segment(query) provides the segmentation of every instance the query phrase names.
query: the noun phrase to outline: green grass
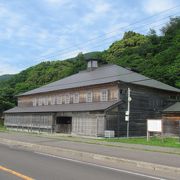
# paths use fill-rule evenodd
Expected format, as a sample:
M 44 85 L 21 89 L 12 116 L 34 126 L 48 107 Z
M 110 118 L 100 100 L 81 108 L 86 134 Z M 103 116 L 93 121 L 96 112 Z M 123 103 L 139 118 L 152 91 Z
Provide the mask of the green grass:
M 115 142 L 135 144 L 139 144 L 155 146 L 168 147 L 173 147 L 180 148 L 180 145 L 179 138 L 163 138 L 163 139 L 159 137 L 151 137 L 149 141 L 144 137 L 140 138 L 127 138 L 129 139 L 125 138 L 112 138 L 108 139 L 110 138 L 101 139 L 100 141 L 111 142 Z
M 160 137 L 151 137 L 149 141 L 147 141 L 146 137 L 128 138 L 103 138 L 99 139 L 76 137 L 69 135 L 62 136 L 61 134 L 46 134 L 34 132 L 22 132 L 20 133 L 24 133 L 37 136 L 44 136 L 49 138 L 53 138 L 61 140 L 72 141 L 77 142 L 81 142 L 93 144 L 102 144 L 113 146 L 119 146 L 119 143 L 121 143 L 138 144 L 154 146 L 169 147 L 180 148 L 180 143 L 179 138 L 171 137 L 164 137 L 163 139 Z M 0 121 L 0 131 L 7 131 L 7 130 Z M 17 133 L 16 131 L 12 131 L 13 133 Z
M 2 122 L 0 120 L 0 131 L 5 131 L 6 129 Z

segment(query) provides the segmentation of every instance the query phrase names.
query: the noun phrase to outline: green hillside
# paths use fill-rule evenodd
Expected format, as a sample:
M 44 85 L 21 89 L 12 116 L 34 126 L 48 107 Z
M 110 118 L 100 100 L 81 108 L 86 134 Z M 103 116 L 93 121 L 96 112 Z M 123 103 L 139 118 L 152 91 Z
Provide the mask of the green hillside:
M 1 75 L 0 78 L 0 82 L 7 80 L 8 80 L 14 75 L 8 74 L 4 74 L 6 75 Z
M 124 67 L 130 67 L 149 77 L 153 78 L 173 86 L 180 88 L 180 17 L 171 20 L 166 26 L 161 29 L 163 35 L 158 36 L 154 30 L 150 30 L 149 34 L 145 36 L 134 32 L 126 32 L 122 40 L 114 42 L 104 54 L 104 58 L 107 62 L 114 63 L 120 65 Z
M 180 88 L 180 17 L 175 18 L 171 19 L 169 23 L 161 29 L 162 34 L 158 36 L 154 30 L 150 30 L 149 34 L 145 35 L 140 34 L 135 32 L 126 32 L 121 40 L 115 42 L 106 50 L 102 52 L 93 52 L 85 54 L 84 55 L 80 53 L 77 57 L 62 61 L 51 61 L 43 62 L 35 66 L 29 68 L 15 75 L 9 79 L 3 80 L 2 84 L 0 80 L 0 113 L 16 105 L 16 99 L 15 95 L 38 87 L 43 85 L 60 79 L 73 74 L 77 72 L 86 68 L 86 63 L 85 58 L 90 57 L 97 57 L 101 60 L 100 64 L 112 63 L 117 64 L 124 67 L 128 67 L 133 69 L 146 76 L 156 79 L 173 86 Z

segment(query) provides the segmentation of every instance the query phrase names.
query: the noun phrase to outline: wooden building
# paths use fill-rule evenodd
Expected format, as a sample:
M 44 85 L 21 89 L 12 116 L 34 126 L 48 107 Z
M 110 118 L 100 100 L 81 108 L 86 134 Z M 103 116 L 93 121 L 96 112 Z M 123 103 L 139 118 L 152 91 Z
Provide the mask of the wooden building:
M 180 136 L 180 102 L 177 102 L 167 108 L 163 110 L 162 118 L 163 120 L 163 130 L 165 135 L 172 136 Z
M 129 135 L 132 136 L 146 135 L 146 119 L 151 118 L 157 118 L 161 117 L 161 111 L 166 107 L 177 101 L 179 97 L 180 90 L 132 71 L 116 65 L 104 65 L 99 68 L 96 59 L 88 59 L 87 70 L 78 73 L 60 80 L 41 87 L 27 92 L 18 96 L 18 106 L 5 112 L 5 126 L 13 128 L 19 128 L 52 132 L 68 133 L 86 136 L 104 136 L 105 130 L 114 130 L 116 136 L 125 136 L 127 123 L 125 120 L 125 112 L 127 109 L 127 89 L 131 88 L 131 96 L 132 100 L 130 104 Z

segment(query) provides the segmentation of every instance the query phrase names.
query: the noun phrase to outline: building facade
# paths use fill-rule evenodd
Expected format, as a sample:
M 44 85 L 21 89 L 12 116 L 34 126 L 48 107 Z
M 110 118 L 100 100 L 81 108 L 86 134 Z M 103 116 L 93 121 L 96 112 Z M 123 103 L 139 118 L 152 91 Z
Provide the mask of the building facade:
M 80 72 L 76 74 L 50 84 L 41 87 L 25 93 L 18 96 L 18 106 L 5 112 L 5 125 L 10 128 L 19 128 L 23 129 L 62 133 L 68 133 L 76 135 L 89 136 L 104 136 L 105 130 L 114 130 L 116 136 L 125 136 L 127 123 L 125 120 L 125 113 L 127 110 L 127 89 L 131 89 L 131 96 L 129 120 L 129 136 L 140 136 L 146 134 L 146 119 L 161 117 L 161 113 L 163 109 L 174 102 L 178 101 L 180 90 L 155 80 L 146 77 L 142 75 L 116 65 L 105 65 L 98 68 L 97 61 L 92 59 L 88 61 L 87 70 Z
M 167 108 L 163 110 L 162 118 L 163 122 L 163 133 L 167 136 L 179 136 L 180 138 L 180 102 L 177 102 Z

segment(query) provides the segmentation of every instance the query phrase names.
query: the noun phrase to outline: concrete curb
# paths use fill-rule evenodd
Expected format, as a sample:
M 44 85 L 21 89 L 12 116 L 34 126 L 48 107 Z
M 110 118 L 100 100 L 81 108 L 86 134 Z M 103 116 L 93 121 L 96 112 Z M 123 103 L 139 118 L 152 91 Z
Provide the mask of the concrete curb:
M 13 146 L 24 149 L 52 155 L 64 157 L 78 160 L 82 161 L 91 162 L 94 160 L 99 160 L 97 161 L 103 163 L 107 164 L 110 163 L 114 165 L 121 164 L 131 165 L 131 166 L 143 168 L 152 170 L 157 171 L 161 171 L 173 173 L 180 174 L 180 168 L 168 166 L 157 164 L 140 161 L 132 160 L 121 158 L 114 157 L 98 154 L 93 153 L 85 152 L 74 150 L 56 147 L 42 145 L 29 143 L 18 141 L 8 139 L 0 138 L 0 143 L 6 145 L 10 146 L 14 147 Z
M 168 147 L 154 146 L 142 144 L 135 144 L 127 143 L 117 142 L 119 143 L 113 142 L 106 142 L 88 141 L 73 139 L 67 139 L 63 137 L 67 137 L 67 134 L 64 134 L 60 136 L 54 136 L 54 134 L 33 134 L 25 132 L 18 132 L 17 134 L 17 131 L 9 131 L 8 134 L 23 135 L 35 137 L 46 138 L 50 139 L 54 139 L 66 141 L 73 142 L 83 143 L 90 144 L 100 145 L 112 147 L 118 147 L 126 149 L 140 150 L 152 152 L 157 152 L 169 154 L 173 154 L 180 155 L 180 148 L 172 147 Z M 83 137 L 87 139 L 94 139 L 94 137 L 76 136 L 78 135 L 72 137 Z M 97 137 L 100 139 L 102 138 Z M 0 132 L 1 134 L 1 129 Z M 7 133 L 6 131 L 5 133 Z

